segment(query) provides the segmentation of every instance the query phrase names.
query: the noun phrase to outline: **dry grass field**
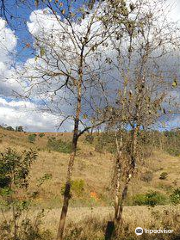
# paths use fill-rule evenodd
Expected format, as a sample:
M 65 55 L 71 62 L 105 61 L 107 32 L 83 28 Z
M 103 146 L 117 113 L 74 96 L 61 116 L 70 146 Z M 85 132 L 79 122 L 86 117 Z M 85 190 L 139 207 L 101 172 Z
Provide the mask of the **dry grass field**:
M 144 206 L 128 206 L 124 208 L 123 221 L 123 226 L 121 236 L 117 239 L 122 240 L 134 240 L 138 239 L 145 240 L 180 240 L 180 206 L 158 206 L 153 208 L 149 208 Z M 108 221 L 112 220 L 113 214 L 113 207 L 96 207 L 92 208 L 88 207 L 76 207 L 69 209 L 68 218 L 66 226 L 65 240 L 76 240 L 74 239 L 83 240 L 103 240 L 104 238 L 106 226 Z M 41 220 L 42 222 L 41 226 L 42 230 L 49 230 L 51 239 L 55 239 L 57 230 L 60 213 L 60 209 L 52 209 L 50 210 L 45 210 L 44 216 Z M 160 229 L 173 230 L 173 233 L 169 234 L 145 234 L 145 233 L 141 236 L 135 236 L 135 227 L 141 227 L 148 230 L 158 230 Z M 39 212 L 38 210 L 34 211 L 31 211 L 28 213 L 30 218 L 35 219 Z M 9 212 L 5 215 L 9 216 Z M 3 220 L 1 215 L 0 220 Z

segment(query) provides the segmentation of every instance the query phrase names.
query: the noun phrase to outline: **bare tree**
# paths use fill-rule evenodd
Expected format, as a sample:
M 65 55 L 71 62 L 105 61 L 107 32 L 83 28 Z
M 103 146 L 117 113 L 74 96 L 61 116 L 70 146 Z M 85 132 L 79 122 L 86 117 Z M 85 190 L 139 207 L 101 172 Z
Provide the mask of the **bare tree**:
M 114 221 L 117 232 L 119 231 L 121 225 L 123 206 L 127 196 L 129 184 L 136 170 L 140 152 L 138 137 L 142 129 L 146 129 L 152 126 L 164 115 L 168 112 L 167 103 L 170 87 L 174 81 L 172 77 L 176 74 L 172 62 L 175 63 L 176 57 L 175 53 L 179 46 L 179 40 L 178 29 L 175 23 L 168 19 L 170 8 L 165 1 L 146 1 L 148 0 L 128 2 L 118 1 L 108 1 L 106 9 L 107 13 L 103 20 L 105 26 L 114 25 L 114 31 L 111 37 L 111 42 L 116 53 L 112 56 L 111 61 L 114 68 L 112 72 L 117 90 L 116 102 L 112 104 L 113 114 L 112 122 L 109 126 L 115 130 L 116 134 L 116 138 L 117 154 L 115 166 L 115 210 Z M 129 133 L 131 137 L 127 142 L 125 138 Z M 171 81 L 168 80 L 170 77 Z
M 104 79 L 105 73 L 109 70 L 104 55 L 102 54 L 104 50 L 108 48 L 108 40 L 110 32 L 103 25 L 98 16 L 103 14 L 100 1 L 93 9 L 94 2 L 87 5 L 83 5 L 79 8 L 73 8 L 72 1 L 68 1 L 65 7 L 63 3 L 51 4 L 51 1 L 47 1 L 45 10 L 38 10 L 32 13 L 28 24 L 29 30 L 34 39 L 34 48 L 36 56 L 26 62 L 22 75 L 22 78 L 26 86 L 25 97 L 41 102 L 41 110 L 50 111 L 59 117 L 60 121 L 59 128 L 67 121 L 73 125 L 72 150 L 68 164 L 63 203 L 58 229 L 57 240 L 63 239 L 63 236 L 70 198 L 71 198 L 71 184 L 73 169 L 77 148 L 78 140 L 81 135 L 92 128 L 94 129 L 102 124 L 107 120 L 106 111 L 95 121 L 95 117 L 102 105 L 103 109 L 107 104 L 107 87 Z

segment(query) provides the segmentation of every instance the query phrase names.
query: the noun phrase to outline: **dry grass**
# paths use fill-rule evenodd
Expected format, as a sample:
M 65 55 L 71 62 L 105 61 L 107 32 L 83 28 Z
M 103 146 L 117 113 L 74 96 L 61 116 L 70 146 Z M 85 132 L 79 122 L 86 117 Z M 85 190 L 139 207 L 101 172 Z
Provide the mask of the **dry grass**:
M 179 215 L 180 206 L 176 207 L 164 206 L 165 207 L 159 206 L 154 208 L 140 207 L 125 207 L 124 211 L 123 220 L 123 226 L 121 234 L 118 239 L 130 240 L 137 239 L 155 239 L 155 235 L 144 234 L 143 237 L 136 237 L 134 232 L 136 227 L 141 227 L 145 229 L 170 229 L 174 231 L 174 234 L 169 234 L 157 235 L 157 240 L 164 239 L 174 239 L 178 236 L 180 228 L 179 226 L 180 220 L 180 213 Z M 113 213 L 113 208 L 101 207 L 92 209 L 88 208 L 78 208 L 70 209 L 69 214 L 68 222 L 67 224 L 66 239 L 74 240 L 76 239 L 81 240 L 97 240 L 104 239 L 104 235 L 107 222 L 112 219 Z M 53 210 L 48 212 L 44 224 L 50 228 L 53 233 L 56 233 L 59 217 L 60 212 L 57 210 Z
M 58 207 L 62 200 L 61 191 L 60 191 L 64 183 L 66 175 L 67 163 L 70 155 L 53 151 L 49 151 L 47 148 L 48 137 L 54 136 L 65 141 L 70 140 L 71 138 L 71 133 L 45 133 L 44 137 L 40 138 L 38 133 L 34 144 L 28 142 L 28 137 L 29 133 L 25 133 L 13 132 L 0 129 L 0 138 L 2 141 L 0 144 L 0 151 L 4 151 L 6 148 L 11 147 L 21 152 L 30 148 L 36 149 L 38 153 L 38 159 L 32 168 L 31 177 L 31 186 L 34 190 L 36 188 L 37 180 L 45 174 L 52 174 L 52 178 L 44 183 L 37 199 L 37 204 L 46 207 Z M 79 149 L 75 163 L 73 177 L 73 179 L 83 179 L 85 183 L 85 192 L 81 197 L 74 195 L 71 204 L 78 206 L 90 206 L 94 203 L 103 206 L 110 203 L 111 199 L 109 189 L 111 184 L 111 180 L 113 163 L 113 156 L 109 153 L 98 153 L 92 145 L 84 142 L 84 137 L 81 137 L 79 144 Z M 131 183 L 129 190 L 129 198 L 139 193 L 145 193 L 150 190 L 162 192 L 164 194 L 170 194 L 175 187 L 180 187 L 180 164 L 179 157 L 173 157 L 159 151 L 155 151 L 153 155 L 148 159 L 146 159 L 143 166 L 139 165 L 137 170 L 137 174 Z M 149 183 L 142 181 L 141 177 L 142 173 L 146 173 L 146 171 L 153 171 L 153 179 Z M 169 177 L 165 180 L 160 180 L 159 177 L 162 172 L 167 172 Z M 95 192 L 99 198 L 96 199 L 92 199 L 91 192 Z
M 113 156 L 109 153 L 98 153 L 92 145 L 84 142 L 84 138 L 80 138 L 79 149 L 75 163 L 74 170 L 73 179 L 83 179 L 85 183 L 85 191 L 82 196 L 73 195 L 71 202 L 71 207 L 68 216 L 66 240 L 99 240 L 104 239 L 105 226 L 108 220 L 112 219 L 113 208 L 109 207 L 112 196 L 109 190 L 111 180 L 113 161 Z M 38 153 L 38 160 L 33 166 L 31 174 L 31 189 L 36 189 L 37 180 L 45 174 L 52 174 L 52 179 L 45 182 L 35 203 L 37 208 L 45 207 L 45 217 L 43 221 L 43 228 L 49 228 L 55 235 L 59 219 L 61 203 L 62 202 L 61 189 L 65 181 L 67 166 L 69 155 L 53 151 L 48 151 L 47 146 L 48 136 L 55 136 L 59 139 L 66 140 L 70 140 L 71 133 L 56 134 L 47 132 L 43 138 L 37 137 L 36 142 L 33 144 L 28 142 L 28 137 L 29 133 L 20 133 L 7 131 L 0 129 L 0 151 L 3 151 L 9 147 L 11 147 L 21 152 L 30 148 L 36 149 Z M 159 151 L 155 151 L 153 155 L 145 161 L 144 165 L 139 166 L 136 176 L 131 183 L 129 191 L 129 198 L 139 193 L 145 193 L 150 190 L 159 191 L 167 195 L 171 193 L 174 188 L 180 187 L 180 161 L 179 157 L 172 157 Z M 136 239 L 134 229 L 138 226 L 155 229 L 161 227 L 172 228 L 177 236 L 180 230 L 179 228 L 180 218 L 179 213 L 180 207 L 166 206 L 158 206 L 150 210 L 146 207 L 125 207 L 124 215 L 124 219 L 121 239 L 128 240 L 132 240 Z M 149 182 L 142 181 L 141 174 L 147 171 L 153 171 L 153 179 Z M 158 240 L 175 239 L 174 235 L 161 237 L 159 234 L 157 237 Z M 165 180 L 160 180 L 159 177 L 162 172 L 167 172 L 169 177 Z M 138 239 L 156 239 L 155 236 L 144 236 L 144 238 L 138 237 Z M 29 213 L 32 218 L 38 210 Z M 180 237 L 175 240 L 180 240 Z
M 138 239 L 145 240 L 155 240 L 157 236 L 157 240 L 180 240 L 179 232 L 180 234 L 180 206 L 158 206 L 153 208 L 149 208 L 140 206 L 134 207 L 125 207 L 123 217 L 123 224 L 121 234 L 117 239 L 120 240 L 134 240 Z M 96 207 L 94 208 L 82 207 L 79 208 L 70 208 L 69 210 L 67 223 L 66 225 L 65 240 L 104 240 L 104 236 L 106 227 L 108 221 L 112 220 L 113 216 L 113 207 Z M 45 215 L 42 222 L 42 229 L 44 230 L 48 229 L 52 234 L 54 240 L 57 230 L 60 213 L 60 209 L 54 209 L 52 210 L 45 210 Z M 151 229 L 155 230 L 162 229 L 170 229 L 174 231 L 173 234 L 161 234 L 163 235 L 155 234 L 145 234 L 137 237 L 134 232 L 136 227 L 141 227 L 144 229 Z M 37 211 L 29 212 L 29 216 L 33 219 L 38 213 L 37 209 Z
M 160 228 L 164 226 L 164 225 L 168 226 L 168 225 L 172 226 L 174 230 L 180 222 L 180 206 L 158 206 L 153 208 L 149 208 L 144 206 L 133 206 L 131 207 L 129 206 L 124 208 L 123 218 L 123 222 L 124 226 L 128 226 L 130 232 L 134 232 L 135 228 L 139 226 L 146 229 L 151 228 L 155 225 L 155 228 Z M 92 208 L 84 207 L 79 208 L 70 208 L 68 214 L 68 220 L 66 224 L 77 225 L 85 220 L 89 218 L 94 219 L 99 219 L 104 220 L 102 219 L 111 220 L 113 217 L 113 207 L 96 207 Z M 45 227 L 49 227 L 53 232 L 56 232 L 58 224 L 60 213 L 60 209 L 55 209 L 51 210 L 46 210 L 44 224 Z

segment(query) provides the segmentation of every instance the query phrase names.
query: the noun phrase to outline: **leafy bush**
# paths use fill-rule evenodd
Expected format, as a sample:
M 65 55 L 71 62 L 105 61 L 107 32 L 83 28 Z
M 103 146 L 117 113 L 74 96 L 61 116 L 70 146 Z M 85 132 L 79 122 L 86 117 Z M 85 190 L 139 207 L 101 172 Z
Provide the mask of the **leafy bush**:
M 16 129 L 17 132 L 24 132 L 23 126 L 17 126 Z
M 168 173 L 166 172 L 162 172 L 160 175 L 159 179 L 163 180 L 167 179 L 168 175 Z
M 153 177 L 153 172 L 149 171 L 146 172 L 141 175 L 141 180 L 145 182 L 149 182 L 152 181 Z
M 133 199 L 133 205 L 146 205 L 146 195 L 144 194 L 138 194 L 134 196 Z
M 28 181 L 27 183 L 28 179 L 27 178 L 29 173 L 29 169 L 33 161 L 34 160 L 35 160 L 37 156 L 36 152 L 31 151 L 27 152 L 26 151 L 21 155 L 9 148 L 5 153 L 1 153 L 0 158 L 0 190 L 4 189 L 2 188 L 10 189 L 10 193 L 11 192 L 12 184 L 21 188 L 26 187 L 27 187 Z
M 60 139 L 58 140 L 55 139 L 57 138 L 52 137 L 48 139 L 47 147 L 51 150 L 57 151 L 58 152 L 67 153 L 71 153 L 72 151 L 72 143 L 70 142 L 65 142 Z
M 179 204 L 180 202 L 180 188 L 178 188 L 174 190 L 172 195 L 170 197 L 171 202 L 174 204 Z
M 79 179 L 81 180 L 72 180 L 71 183 L 71 196 L 74 192 L 75 195 L 79 197 L 82 196 L 83 192 L 84 194 L 85 187 L 85 183 L 83 179 Z M 65 184 L 61 189 L 61 194 L 64 195 L 65 189 Z
M 39 137 L 41 138 L 45 136 L 45 134 L 43 133 L 39 133 Z
M 12 126 L 8 126 L 7 125 L 6 130 L 11 131 L 15 131 L 13 127 Z
M 31 134 L 29 135 L 28 136 L 28 140 L 30 143 L 34 143 L 36 139 L 37 134 L 36 136 L 36 134 Z
M 10 219 L 6 220 L 0 224 L 0 235 L 2 240 L 16 240 L 14 239 L 23 240 L 27 240 L 29 239 L 34 240 L 41 239 L 40 228 L 39 229 L 41 215 L 38 215 L 35 221 L 35 223 L 24 214 L 29 208 L 32 199 L 29 195 L 29 175 L 31 166 L 37 157 L 36 152 L 32 151 L 25 151 L 21 154 L 9 148 L 8 150 L 0 155 L 0 195 L 2 207 L 1 212 L 2 210 L 3 215 L 5 210 L 11 211 Z
M 83 194 L 85 187 L 85 183 L 83 179 L 79 179 L 81 180 L 76 180 L 72 181 L 72 190 L 75 194 L 79 196 Z
M 154 191 L 150 192 L 149 192 L 145 194 L 139 194 L 134 197 L 133 202 L 136 205 L 146 205 L 154 207 L 156 205 L 162 205 L 166 204 L 167 200 L 167 198 L 162 194 L 155 191 L 153 192 Z

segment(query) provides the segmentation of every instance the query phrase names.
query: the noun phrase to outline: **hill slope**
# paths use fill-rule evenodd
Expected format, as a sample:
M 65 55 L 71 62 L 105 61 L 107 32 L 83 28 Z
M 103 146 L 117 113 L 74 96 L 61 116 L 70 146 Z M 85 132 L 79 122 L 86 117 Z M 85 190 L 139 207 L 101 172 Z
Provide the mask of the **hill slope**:
M 43 184 L 40 192 L 35 202 L 45 207 L 57 207 L 62 200 L 62 194 L 66 173 L 69 154 L 55 151 L 48 146 L 49 139 L 60 140 L 64 142 L 70 141 L 71 137 L 71 133 L 45 133 L 43 137 L 37 133 L 33 144 L 28 136 L 33 134 L 31 133 L 16 132 L 0 129 L 0 150 L 1 152 L 10 147 L 20 152 L 31 148 L 36 150 L 38 153 L 38 158 L 32 167 L 31 178 L 31 186 L 35 191 L 38 179 L 48 176 L 48 180 Z M 71 203 L 74 206 L 105 205 L 109 205 L 112 199 L 112 195 L 110 190 L 113 165 L 113 155 L 105 151 L 101 153 L 97 152 L 94 145 L 90 144 L 82 137 L 79 143 L 77 157 L 75 162 L 73 178 L 73 197 Z M 138 172 L 133 180 L 132 180 L 129 192 L 129 200 L 130 204 L 133 196 L 142 193 L 146 193 L 151 190 L 160 192 L 167 195 L 170 195 L 174 189 L 180 186 L 180 157 L 173 157 L 159 151 L 155 151 L 152 156 L 145 160 L 143 165 L 138 167 Z M 165 180 L 158 179 L 163 172 L 167 172 L 168 176 Z

